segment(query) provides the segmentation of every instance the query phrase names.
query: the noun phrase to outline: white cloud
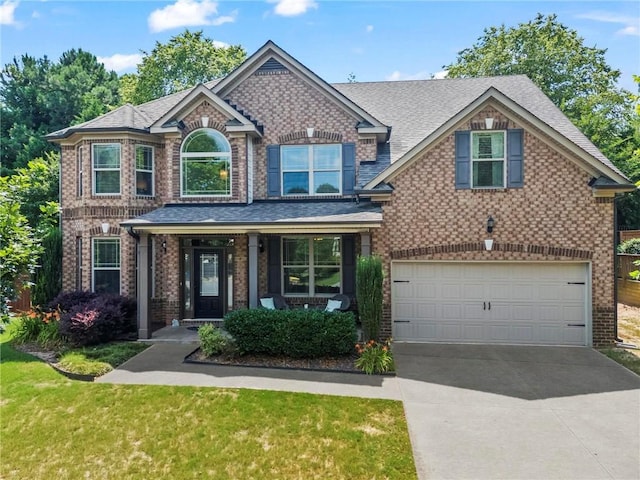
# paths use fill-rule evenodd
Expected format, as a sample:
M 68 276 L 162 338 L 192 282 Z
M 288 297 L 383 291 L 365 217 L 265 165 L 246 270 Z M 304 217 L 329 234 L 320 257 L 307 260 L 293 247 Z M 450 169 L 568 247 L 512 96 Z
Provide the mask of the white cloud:
M 431 77 L 434 79 L 443 79 L 447 78 L 448 72 L 448 70 L 444 70 L 437 72 Z
M 576 15 L 580 18 L 599 22 L 620 24 L 624 26 L 620 29 L 615 34 L 622 35 L 640 36 L 640 17 L 625 16 L 603 11 L 594 11 L 583 14 Z
M 105 68 L 109 71 L 113 70 L 119 72 L 133 68 L 135 68 L 142 60 L 142 54 L 115 54 L 108 57 L 97 57 L 97 61 L 104 64 Z
M 373 31 L 374 30 L 374 26 L 372 25 L 367 25 L 366 28 L 366 32 L 369 33 Z
M 318 7 L 317 3 L 313 0 L 267 0 L 271 3 L 276 3 L 274 10 L 275 14 L 283 16 L 297 16 L 306 13 L 309 9 L 313 8 L 317 9 Z
M 32 18 L 36 19 L 41 18 L 41 16 L 40 12 L 36 10 L 37 11 L 33 11 L 31 17 L 32 15 Z
M 211 25 L 216 26 L 235 21 L 237 14 L 237 10 L 228 15 L 216 17 L 218 10 L 218 3 L 210 0 L 177 0 L 176 3 L 172 4 L 160 9 L 155 10 L 148 16 L 148 24 L 151 32 L 159 32 L 170 29 L 182 27 Z
M 421 80 L 430 78 L 429 73 L 425 71 L 421 71 L 414 74 L 409 74 L 403 73 L 397 70 L 386 76 L 385 80 L 389 81 L 410 80 Z
M 5 0 L 0 6 L 0 25 L 7 25 L 18 26 L 18 23 L 14 17 L 15 11 L 19 3 L 18 1 Z

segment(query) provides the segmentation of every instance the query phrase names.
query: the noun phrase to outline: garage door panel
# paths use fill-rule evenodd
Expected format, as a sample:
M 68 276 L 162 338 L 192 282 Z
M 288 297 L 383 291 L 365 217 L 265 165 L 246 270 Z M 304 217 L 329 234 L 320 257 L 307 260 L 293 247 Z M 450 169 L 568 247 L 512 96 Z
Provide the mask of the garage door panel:
M 584 345 L 586 341 L 586 328 L 576 328 L 568 325 L 586 324 L 587 306 L 587 264 L 520 263 L 484 263 L 409 262 L 392 264 L 392 280 L 402 280 L 408 283 L 393 283 L 392 314 L 394 320 L 394 339 L 399 340 L 447 342 L 554 344 Z M 407 320 L 411 323 L 395 323 L 397 319 Z

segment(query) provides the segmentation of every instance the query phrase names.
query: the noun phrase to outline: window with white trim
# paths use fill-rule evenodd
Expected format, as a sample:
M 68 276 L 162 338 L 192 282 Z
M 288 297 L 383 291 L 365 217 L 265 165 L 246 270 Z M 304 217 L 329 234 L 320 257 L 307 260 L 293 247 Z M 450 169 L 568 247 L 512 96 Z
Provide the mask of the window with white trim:
M 506 183 L 506 136 L 504 131 L 482 131 L 478 132 L 471 132 L 471 168 L 472 188 L 504 188 Z
M 81 197 L 83 193 L 83 161 L 82 148 L 80 145 L 76 150 L 76 161 L 77 181 L 76 196 Z
M 222 133 L 212 129 L 204 128 L 193 132 L 184 140 L 181 150 L 181 196 L 185 197 L 192 196 L 231 196 L 231 148 L 229 143 Z
M 144 145 L 136 145 L 135 150 L 135 157 L 136 173 L 135 177 L 136 187 L 136 196 L 154 196 L 154 151 L 153 147 Z
M 341 254 L 342 248 L 340 236 L 331 236 L 329 237 L 283 237 L 282 242 L 282 263 L 283 287 L 282 291 L 285 295 L 300 296 L 331 296 L 341 292 L 342 276 L 342 267 Z
M 120 251 L 120 238 L 94 238 L 92 241 L 92 291 L 99 293 L 107 293 L 120 294 L 120 270 L 121 266 Z
M 283 145 L 280 149 L 281 160 L 282 190 L 282 195 L 335 195 L 341 193 L 342 177 L 342 144 L 315 144 L 313 145 Z
M 112 144 L 92 144 L 92 151 L 93 181 L 93 193 L 96 195 L 120 195 L 120 175 L 121 163 L 120 144 L 114 143 Z

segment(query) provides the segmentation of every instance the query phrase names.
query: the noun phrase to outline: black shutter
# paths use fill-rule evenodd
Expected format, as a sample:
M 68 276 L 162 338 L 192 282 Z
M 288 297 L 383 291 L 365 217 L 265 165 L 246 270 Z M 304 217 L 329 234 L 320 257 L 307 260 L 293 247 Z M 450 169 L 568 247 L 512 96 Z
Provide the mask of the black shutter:
M 470 143 L 470 131 L 455 131 L 455 189 L 470 189 L 470 156 L 471 152 Z
M 280 145 L 269 145 L 267 148 L 267 195 L 270 197 L 279 196 L 281 195 L 280 180 Z
M 268 272 L 267 276 L 268 280 L 268 293 L 276 293 L 280 294 L 282 289 L 281 282 L 281 237 L 277 236 L 268 237 Z
M 507 187 L 512 188 L 522 188 L 524 184 L 523 153 L 523 129 L 511 129 L 507 131 L 507 150 L 508 176 Z
M 342 276 L 343 278 L 342 293 L 349 296 L 355 295 L 355 282 L 356 260 L 356 239 L 354 235 L 344 235 L 342 238 L 342 266 L 343 272 Z
M 342 193 L 345 195 L 355 194 L 356 170 L 355 165 L 355 143 L 346 143 L 342 145 L 342 160 L 343 164 L 342 171 Z

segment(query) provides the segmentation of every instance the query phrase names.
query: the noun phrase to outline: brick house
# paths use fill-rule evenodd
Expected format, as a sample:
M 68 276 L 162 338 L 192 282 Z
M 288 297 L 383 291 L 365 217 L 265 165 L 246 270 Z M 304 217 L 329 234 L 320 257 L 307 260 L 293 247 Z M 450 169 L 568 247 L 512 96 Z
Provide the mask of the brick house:
M 635 188 L 525 76 L 330 85 L 272 42 L 268 42 L 227 77 L 137 106 L 126 105 L 91 121 L 49 134 L 48 139 L 62 147 L 63 288 L 118 292 L 138 298 L 139 337 L 150 338 L 155 324 L 169 324 L 172 319 L 193 320 L 219 319 L 229 310 L 258 306 L 261 295 L 280 292 L 292 306 L 323 304 L 336 293 L 355 295 L 355 264 L 358 255 L 379 254 L 385 263 L 383 332 L 396 340 L 462 342 L 587 345 L 612 343 L 614 336 L 613 216 L 615 195 Z

